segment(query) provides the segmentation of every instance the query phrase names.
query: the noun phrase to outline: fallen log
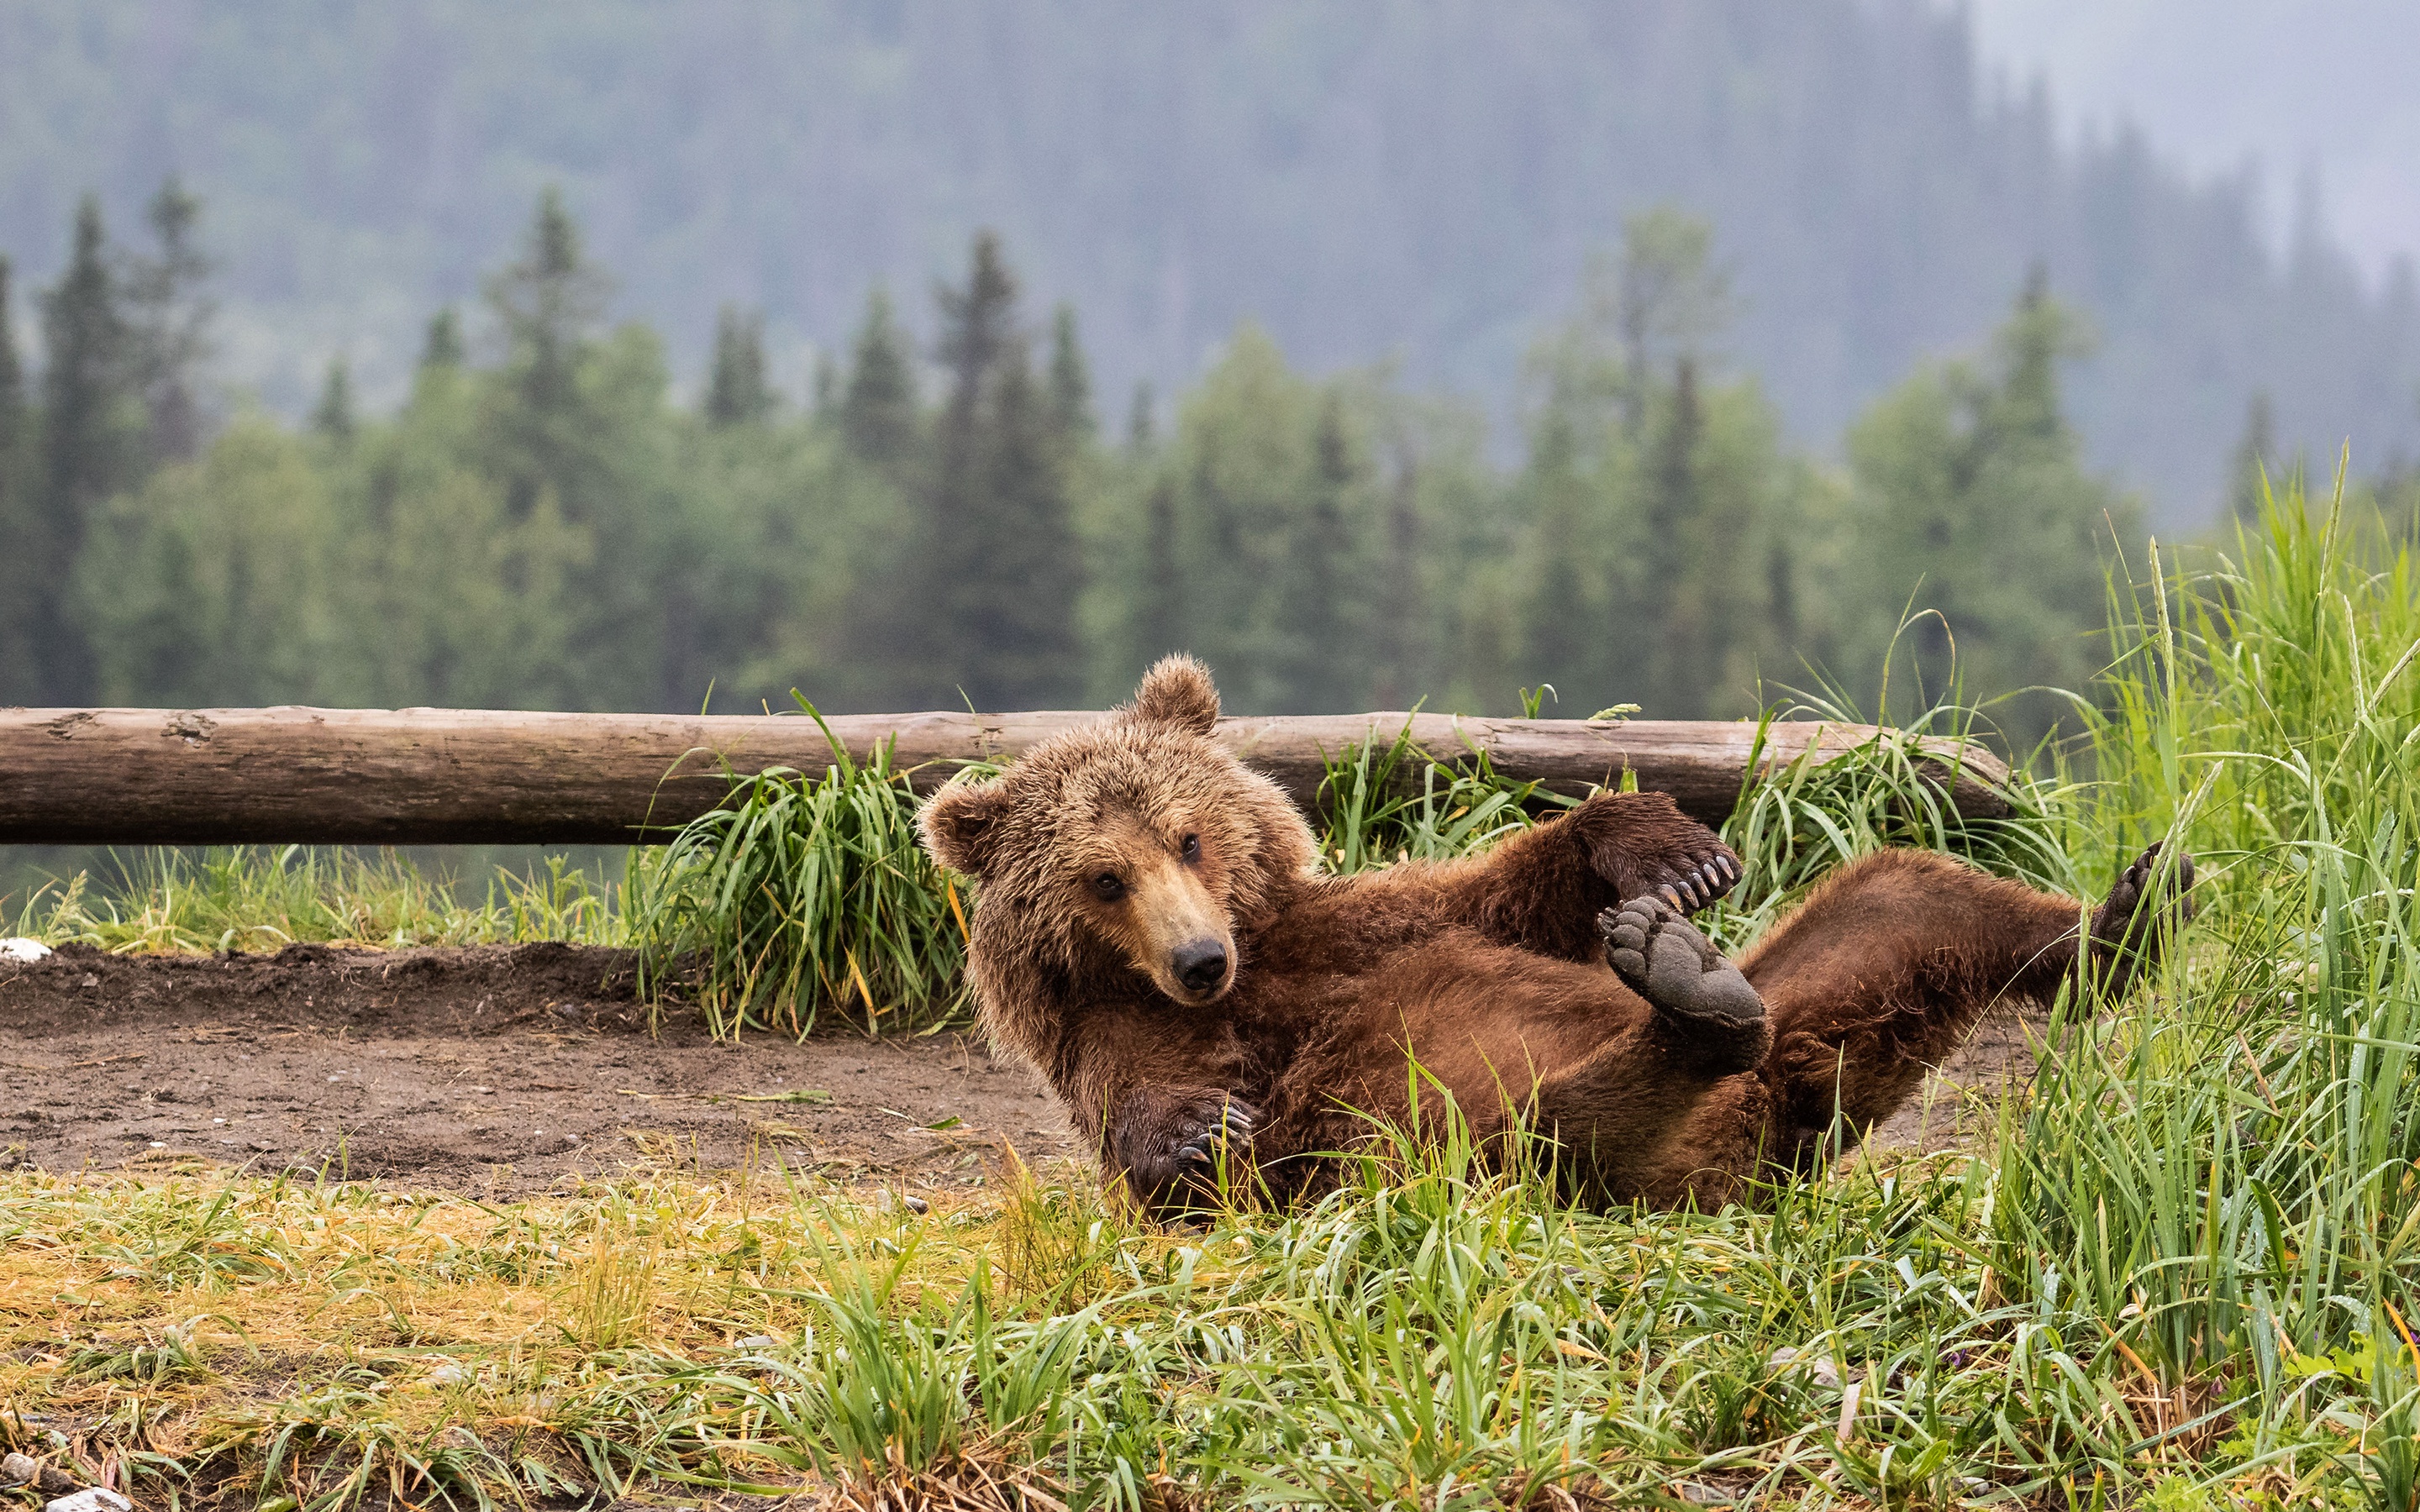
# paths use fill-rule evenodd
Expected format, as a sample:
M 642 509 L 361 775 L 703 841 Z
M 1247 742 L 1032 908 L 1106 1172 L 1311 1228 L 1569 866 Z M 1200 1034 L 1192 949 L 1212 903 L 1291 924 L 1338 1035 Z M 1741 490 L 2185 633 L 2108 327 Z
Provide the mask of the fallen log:
M 659 841 L 726 797 L 729 775 L 783 766 L 820 776 L 832 751 L 814 720 L 795 716 L 675 717 L 423 709 L 346 710 L 289 706 L 254 709 L 0 709 L 0 843 L 110 844 L 331 843 L 613 843 Z M 1499 774 L 1575 796 L 1635 771 L 1639 787 L 1668 792 L 1685 810 L 1713 824 L 1728 814 L 1740 790 L 1758 727 L 1739 722 L 1499 719 L 1381 712 L 1365 715 L 1223 719 L 1217 738 L 1311 808 L 1328 758 L 1363 740 L 1391 741 L 1403 730 L 1441 760 L 1484 751 Z M 1010 760 L 1045 737 L 1101 716 L 1094 712 L 936 713 L 832 717 L 830 733 L 859 760 L 888 740 L 919 791 L 930 791 L 966 762 Z M 1960 811 L 1978 817 L 2005 811 L 2006 767 L 1979 746 L 1930 743 Z M 1840 752 L 1874 737 L 1872 726 L 1808 723 L 1771 725 L 1760 763 L 1778 766 L 1807 751 Z

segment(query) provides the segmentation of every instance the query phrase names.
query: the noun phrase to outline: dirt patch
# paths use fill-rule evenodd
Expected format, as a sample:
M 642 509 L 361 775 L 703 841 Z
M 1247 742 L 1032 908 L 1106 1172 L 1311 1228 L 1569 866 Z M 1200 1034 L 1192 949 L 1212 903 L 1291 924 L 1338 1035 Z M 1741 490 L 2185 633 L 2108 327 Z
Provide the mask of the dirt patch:
M 126 957 L 69 946 L 40 964 L 0 964 L 0 1162 L 60 1171 L 163 1167 L 195 1162 L 507 1195 L 645 1166 L 718 1170 L 771 1163 L 843 1180 L 924 1186 L 972 1180 L 1006 1144 L 1029 1160 L 1076 1154 L 1066 1121 L 1040 1082 L 968 1034 L 887 1041 L 845 1035 L 716 1043 L 690 1013 L 675 1011 L 651 1028 L 628 951 L 537 943 L 524 946 L 379 951 L 297 945 L 269 956 Z
M 1038 1079 L 969 1033 L 880 1041 L 848 1034 L 716 1043 L 685 1010 L 650 1027 L 628 951 L 534 943 L 528 946 L 380 951 L 296 945 L 272 955 L 129 958 L 70 946 L 39 964 L 0 964 L 0 1162 L 61 1172 L 219 1165 L 505 1195 L 647 1167 L 717 1171 L 771 1164 L 846 1181 L 923 1187 L 975 1182 L 1005 1146 L 1031 1162 L 1081 1155 L 1062 1110 Z M 1961 1090 L 1993 1091 L 2031 1069 L 2025 1022 L 2009 1014 L 1991 1021 L 1871 1141 L 1872 1146 L 1937 1149 L 1971 1136 L 1990 1112 Z
M 1868 1146 L 1875 1149 L 1906 1149 L 1932 1151 L 1968 1145 L 1995 1127 L 2000 1100 L 2010 1088 L 2029 1083 L 2036 1070 L 2036 1049 L 2048 1033 L 2048 1013 L 2029 1007 L 1994 1012 L 1978 1024 L 1964 1046 L 1927 1077 L 1916 1095 L 1869 1136 Z

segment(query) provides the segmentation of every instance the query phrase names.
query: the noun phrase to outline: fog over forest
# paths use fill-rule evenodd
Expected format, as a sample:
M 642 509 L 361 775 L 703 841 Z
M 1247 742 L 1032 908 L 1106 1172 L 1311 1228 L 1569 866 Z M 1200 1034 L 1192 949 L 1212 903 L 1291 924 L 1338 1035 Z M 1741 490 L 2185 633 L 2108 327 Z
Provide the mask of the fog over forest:
M 1795 442 L 1837 457 L 1847 422 L 1924 359 L 1974 349 L 2005 315 L 2037 261 L 2094 337 L 2067 391 L 2088 462 L 2144 496 L 2156 524 L 2196 529 L 2214 517 L 2254 395 L 2267 393 L 2278 448 L 2331 456 L 2348 436 L 2365 470 L 2420 441 L 2420 312 L 2408 262 L 2365 270 L 2329 237 L 2324 205 L 2280 210 L 2294 163 L 2273 164 L 2267 180 L 2183 169 L 2171 146 L 2119 128 L 2078 134 L 2047 92 L 1979 59 L 1963 12 L 1911 0 L 1819 0 L 1787 6 L 1563 0 L 1373 8 L 1258 1 L 1177 8 L 1125 0 L 1022 0 L 976 8 L 864 3 L 489 8 L 414 0 L 368 7 L 146 5 L 0 8 L 0 250 L 15 259 L 19 330 L 39 341 L 31 296 L 60 275 L 77 196 L 91 189 L 125 228 L 171 170 L 207 205 L 200 236 L 218 265 L 215 374 L 299 419 L 338 355 L 373 409 L 402 400 L 432 310 L 472 301 L 544 186 L 557 184 L 614 285 L 609 307 L 661 332 L 680 388 L 698 393 L 720 305 L 761 309 L 774 379 L 802 397 L 815 353 L 842 353 L 876 284 L 926 344 L 932 281 L 956 271 L 974 229 L 999 230 L 1037 305 L 1074 304 L 1103 393 L 1149 378 L 1164 396 L 1202 377 L 1249 316 L 1312 374 L 1393 360 L 1404 387 L 1458 393 L 1482 405 L 1505 458 L 1527 424 L 1524 355 L 1573 305 L 1589 258 L 1618 244 L 1626 217 L 1665 202 L 1710 224 L 1734 303 L 1710 370 L 1759 380 Z

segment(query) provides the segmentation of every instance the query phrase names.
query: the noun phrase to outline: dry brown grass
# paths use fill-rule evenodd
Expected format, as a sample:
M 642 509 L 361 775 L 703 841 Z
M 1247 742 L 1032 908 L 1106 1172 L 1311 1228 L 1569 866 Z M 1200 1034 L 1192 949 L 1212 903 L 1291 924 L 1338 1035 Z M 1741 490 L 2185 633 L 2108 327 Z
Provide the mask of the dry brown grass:
M 0 1188 L 0 1439 L 96 1482 L 199 1504 L 336 1500 L 381 1491 L 410 1504 L 435 1495 L 457 1504 L 611 1488 L 610 1480 L 708 1470 L 691 1418 L 712 1409 L 683 1389 L 758 1341 L 790 1341 L 808 1324 L 836 1229 L 858 1242 L 915 1249 L 903 1296 L 937 1281 L 954 1291 L 975 1255 L 1001 1255 L 1001 1210 L 964 1203 L 915 1216 L 876 1195 L 809 1185 L 769 1167 L 719 1177 L 649 1176 L 499 1208 L 469 1196 L 237 1176 L 200 1168 L 115 1177 L 8 1176 Z M 742 1468 L 745 1452 L 722 1455 L 720 1469 Z

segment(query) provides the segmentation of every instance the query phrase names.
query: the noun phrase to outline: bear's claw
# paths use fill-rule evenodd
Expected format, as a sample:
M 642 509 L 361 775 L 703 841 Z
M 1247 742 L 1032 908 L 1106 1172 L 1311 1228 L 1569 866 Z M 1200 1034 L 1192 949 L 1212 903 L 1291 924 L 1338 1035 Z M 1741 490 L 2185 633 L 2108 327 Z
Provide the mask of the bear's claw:
M 1607 963 L 1628 986 L 1655 1008 L 1687 1018 L 1744 1026 L 1765 1017 L 1764 1004 L 1745 978 L 1665 900 L 1652 894 L 1601 912 L 1597 922 Z
M 1222 1171 L 1228 1181 L 1241 1186 L 1253 1165 L 1250 1138 L 1262 1119 L 1261 1109 L 1227 1091 L 1213 1088 L 1146 1088 L 1136 1090 L 1109 1120 L 1105 1134 L 1105 1157 L 1125 1175 L 1133 1193 L 1152 1208 L 1189 1209 L 1203 1197 L 1217 1196 Z
M 1690 870 L 1683 870 L 1656 889 L 1656 894 L 1677 912 L 1693 912 L 1709 906 L 1734 887 L 1743 875 L 1739 863 L 1728 853 L 1716 856 Z
M 1214 1149 L 1225 1145 L 1248 1146 L 1259 1113 L 1249 1104 L 1230 1096 L 1222 1104 L 1214 1120 L 1205 1125 L 1199 1134 L 1178 1145 L 1171 1157 L 1181 1165 L 1206 1170 L 1215 1165 Z

